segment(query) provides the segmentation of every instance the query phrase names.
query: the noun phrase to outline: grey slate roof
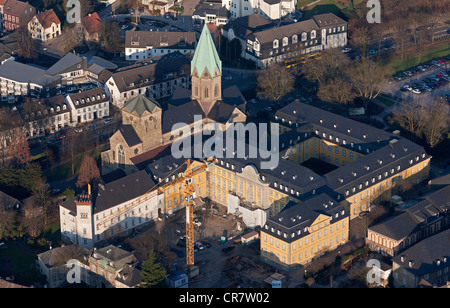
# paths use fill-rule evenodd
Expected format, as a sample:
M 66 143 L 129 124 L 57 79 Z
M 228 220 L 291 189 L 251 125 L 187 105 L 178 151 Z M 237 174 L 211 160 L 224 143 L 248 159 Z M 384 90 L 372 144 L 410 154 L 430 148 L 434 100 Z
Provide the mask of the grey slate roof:
M 293 205 L 287 205 L 281 212 L 274 216 L 267 219 L 266 223 L 262 230 L 286 242 L 292 242 L 309 234 L 309 228 L 311 225 L 319 215 L 329 216 L 331 219 L 331 223 L 333 223 L 349 216 L 349 212 L 345 210 L 343 206 L 325 193 L 322 193 L 310 199 Z
M 49 76 L 44 69 L 14 61 L 7 61 L 2 65 L 0 65 L 0 78 L 4 78 L 23 83 L 31 83 L 39 85 L 43 87 L 56 82 L 59 81 L 59 76 Z
M 145 61 L 118 69 L 111 76 L 113 79 L 120 92 L 127 91 L 146 86 L 173 79 L 174 78 L 165 78 L 170 74 L 175 74 L 180 76 L 189 71 L 190 59 L 187 57 L 177 52 L 165 56 L 156 61 Z
M 444 188 L 432 193 L 424 198 L 423 200 L 409 207 L 392 217 L 369 228 L 371 230 L 375 232 L 386 236 L 395 240 L 400 240 L 419 230 L 422 225 L 429 223 L 439 218 L 436 214 L 445 212 L 446 210 L 450 209 L 450 185 Z
M 132 147 L 142 142 L 142 141 L 134 129 L 132 125 L 121 125 L 121 127 L 119 129 L 120 132 L 124 138 L 129 147 Z
M 62 58 L 53 65 L 47 70 L 47 74 L 52 75 L 56 75 L 66 71 L 68 69 L 79 64 L 80 64 L 80 68 L 77 69 L 87 69 L 87 67 L 82 67 L 83 62 L 83 58 L 73 53 L 69 52 Z M 85 64 L 87 64 L 87 60 L 85 57 Z
M 420 276 L 436 272 L 439 270 L 449 267 L 450 257 L 450 229 L 448 229 L 422 240 L 413 246 L 391 259 L 402 268 L 416 276 Z M 439 266 L 436 261 L 440 261 Z M 411 266 L 409 265 L 411 260 Z
M 125 202 L 143 195 L 145 193 L 153 188 L 155 184 L 145 170 L 140 171 L 135 173 L 121 178 L 103 185 L 104 189 L 100 187 L 94 187 L 92 193 L 93 197 L 94 213 L 98 213 Z M 76 203 L 77 197 L 74 197 L 63 202 L 61 206 L 76 214 Z
M 127 201 L 141 196 L 152 188 L 153 188 L 155 184 L 145 170 L 142 170 L 122 178 L 104 185 L 104 189 L 99 187 L 96 190 L 96 195 L 93 201 L 94 203 L 94 213 L 100 212 Z
M 122 269 L 128 264 L 132 264 L 137 262 L 137 259 L 134 254 L 121 248 L 117 247 L 113 245 L 108 245 L 108 246 L 95 250 L 92 256 L 97 259 L 101 259 L 102 258 L 108 261 L 113 262 L 113 267 L 117 269 Z
M 229 31 L 231 28 L 236 36 L 244 40 L 249 34 L 270 28 L 275 26 L 276 23 L 265 18 L 259 14 L 253 14 L 235 19 L 223 26 L 223 31 Z

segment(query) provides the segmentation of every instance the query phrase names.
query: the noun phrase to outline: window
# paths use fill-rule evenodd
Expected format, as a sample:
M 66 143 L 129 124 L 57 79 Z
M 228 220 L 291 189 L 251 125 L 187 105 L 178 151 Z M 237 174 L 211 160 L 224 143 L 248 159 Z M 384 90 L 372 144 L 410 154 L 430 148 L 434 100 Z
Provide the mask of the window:
M 284 37 L 282 41 L 282 46 L 284 46 L 288 45 L 288 38 L 286 37 Z

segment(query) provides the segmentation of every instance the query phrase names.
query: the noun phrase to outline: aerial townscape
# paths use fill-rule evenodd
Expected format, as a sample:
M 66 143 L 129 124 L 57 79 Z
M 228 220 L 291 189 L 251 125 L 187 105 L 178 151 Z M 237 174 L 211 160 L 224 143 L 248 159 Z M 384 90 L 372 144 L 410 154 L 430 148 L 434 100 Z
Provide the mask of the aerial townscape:
M 450 0 L 0 0 L 0 288 L 153 288 L 185 291 L 170 299 L 180 303 L 276 302 L 270 295 L 270 289 L 377 288 L 450 288 Z M 222 297 L 209 296 L 208 289 L 238 289 L 240 293 L 224 293 Z M 185 288 L 201 290 L 203 295 L 186 292 Z

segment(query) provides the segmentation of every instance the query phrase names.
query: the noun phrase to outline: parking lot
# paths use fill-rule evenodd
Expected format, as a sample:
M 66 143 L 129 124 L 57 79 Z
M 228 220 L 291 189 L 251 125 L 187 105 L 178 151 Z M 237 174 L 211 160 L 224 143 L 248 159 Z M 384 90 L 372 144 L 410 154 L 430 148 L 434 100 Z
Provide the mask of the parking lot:
M 384 86 L 382 92 L 389 94 L 395 97 L 400 97 L 411 94 L 412 98 L 417 97 L 430 98 L 432 97 L 441 98 L 445 101 L 450 104 L 449 98 L 450 90 L 450 57 L 440 59 L 394 75 L 387 85 Z

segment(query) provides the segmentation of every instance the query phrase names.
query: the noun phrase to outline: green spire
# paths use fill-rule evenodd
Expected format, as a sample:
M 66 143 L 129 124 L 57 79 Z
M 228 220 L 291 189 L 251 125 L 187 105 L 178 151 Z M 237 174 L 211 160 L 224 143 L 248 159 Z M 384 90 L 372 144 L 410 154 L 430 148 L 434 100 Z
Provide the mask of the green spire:
M 215 45 L 210 32 L 206 23 L 205 23 L 199 40 L 197 45 L 193 59 L 191 63 L 191 75 L 195 68 L 197 69 L 197 73 L 201 76 L 206 68 L 211 76 L 214 76 L 216 66 L 221 74 L 222 72 L 222 64 L 217 52 Z

